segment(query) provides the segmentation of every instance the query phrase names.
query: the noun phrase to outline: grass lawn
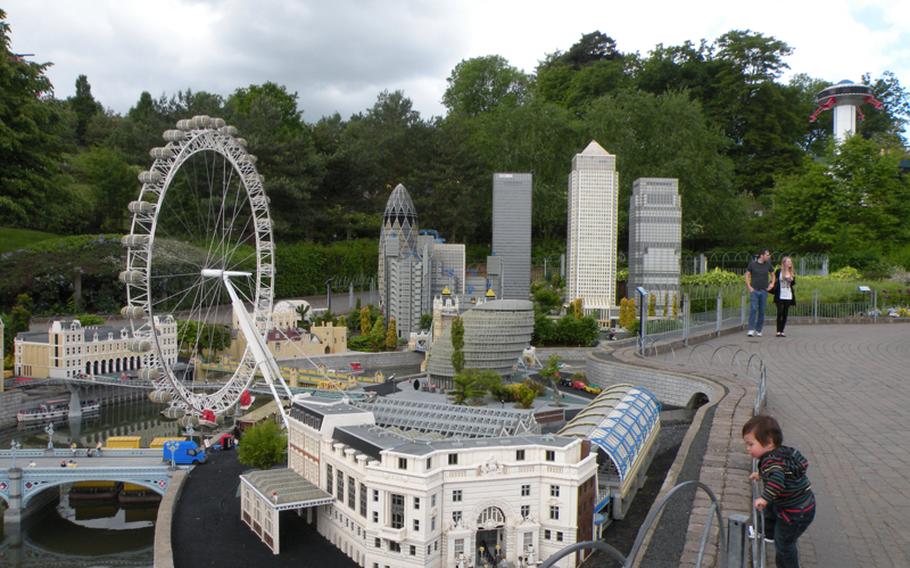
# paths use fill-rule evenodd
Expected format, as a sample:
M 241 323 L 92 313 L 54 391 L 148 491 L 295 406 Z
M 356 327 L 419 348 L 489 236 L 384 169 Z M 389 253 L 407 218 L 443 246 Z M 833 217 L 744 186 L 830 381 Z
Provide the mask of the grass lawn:
M 30 245 L 36 242 L 59 237 L 59 235 L 45 232 L 23 229 L 0 227 L 0 254 L 16 250 Z

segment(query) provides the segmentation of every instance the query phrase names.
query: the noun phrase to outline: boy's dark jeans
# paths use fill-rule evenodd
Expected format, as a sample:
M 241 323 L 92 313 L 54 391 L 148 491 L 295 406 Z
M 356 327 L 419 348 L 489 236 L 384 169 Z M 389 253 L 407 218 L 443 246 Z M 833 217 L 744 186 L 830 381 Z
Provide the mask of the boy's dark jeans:
M 772 503 L 765 509 L 765 535 L 769 538 L 773 537 L 776 554 L 775 559 L 777 568 L 800 568 L 797 540 L 806 530 L 814 519 L 815 513 L 815 506 L 804 512 L 778 511 Z

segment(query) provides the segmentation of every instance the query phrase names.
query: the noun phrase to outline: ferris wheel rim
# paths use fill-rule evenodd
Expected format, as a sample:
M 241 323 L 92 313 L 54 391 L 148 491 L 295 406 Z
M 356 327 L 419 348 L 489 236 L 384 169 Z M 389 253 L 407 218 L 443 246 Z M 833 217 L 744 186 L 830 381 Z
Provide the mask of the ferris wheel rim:
M 274 297 L 274 259 L 271 221 L 261 177 L 255 167 L 255 158 L 248 153 L 240 140 L 234 137 L 235 129 L 208 117 L 195 117 L 189 121 L 178 121 L 178 129 L 183 122 L 183 135 L 178 131 L 165 131 L 166 146 L 152 150 L 153 163 L 149 171 L 140 175 L 139 205 L 135 207 L 127 240 L 127 309 L 140 308 L 145 316 L 133 319 L 131 310 L 130 325 L 135 340 L 140 348 L 147 347 L 140 341 L 149 340 L 157 357 L 156 368 L 160 370 L 160 377 L 154 378 L 148 373 L 157 389 L 167 391 L 173 396 L 172 405 L 200 415 L 206 408 L 221 414 L 236 404 L 241 394 L 251 383 L 255 374 L 255 366 L 248 346 L 224 387 L 211 394 L 200 394 L 190 389 L 179 379 L 165 356 L 161 341 L 151 282 L 159 216 L 175 175 L 190 158 L 202 152 L 212 152 L 221 156 L 238 176 L 238 185 L 242 188 L 254 225 L 256 269 L 252 275 L 255 279 L 255 294 L 252 300 L 253 318 L 260 332 L 265 332 L 269 325 Z M 153 208 L 142 205 L 149 196 L 153 197 Z M 140 272 L 133 283 L 133 272 Z

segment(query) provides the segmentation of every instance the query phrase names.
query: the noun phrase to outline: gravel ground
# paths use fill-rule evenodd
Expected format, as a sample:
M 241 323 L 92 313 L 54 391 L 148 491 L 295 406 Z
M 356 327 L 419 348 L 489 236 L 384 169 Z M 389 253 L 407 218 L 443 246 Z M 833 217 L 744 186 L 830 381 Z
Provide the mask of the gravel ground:
M 195 468 L 188 478 L 176 510 L 172 530 L 175 567 L 182 568 L 245 566 L 263 567 L 292 566 L 299 568 L 355 568 L 356 564 L 332 545 L 294 513 L 283 513 L 281 519 L 281 554 L 276 556 L 241 520 L 238 488 L 240 481 L 237 476 L 249 468 L 238 463 L 235 451 L 211 452 L 208 463 Z

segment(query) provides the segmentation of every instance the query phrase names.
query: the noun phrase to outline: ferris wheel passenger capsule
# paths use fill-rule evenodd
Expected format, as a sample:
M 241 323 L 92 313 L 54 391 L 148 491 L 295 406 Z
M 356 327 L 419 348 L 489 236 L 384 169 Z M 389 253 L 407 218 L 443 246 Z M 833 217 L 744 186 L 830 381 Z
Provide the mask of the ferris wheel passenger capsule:
M 145 280 L 145 275 L 143 272 L 135 270 L 127 270 L 119 273 L 119 277 L 120 281 L 126 284 L 142 284 Z
M 207 115 L 196 115 L 191 119 L 193 124 L 195 128 L 200 129 L 205 129 L 210 127 L 211 123 L 211 118 Z
M 140 306 L 124 306 L 121 310 L 121 316 L 125 318 L 132 319 L 137 319 L 145 317 L 146 313 L 144 308 Z
M 176 126 L 179 130 L 183 131 L 187 131 L 193 129 L 192 121 L 189 119 L 182 119 L 177 121 Z
M 158 160 L 162 160 L 169 159 L 173 157 L 174 153 L 173 149 L 166 147 L 158 147 L 150 149 L 150 156 L 154 159 Z
M 134 201 L 129 203 L 128 208 L 131 213 L 138 214 L 150 214 L 154 212 L 157 204 L 153 203 L 144 201 Z
M 176 130 L 166 130 L 163 134 L 163 139 L 168 142 L 178 142 L 184 140 L 186 137 L 186 133 L 183 131 L 178 129 Z
M 123 247 L 128 248 L 138 248 L 143 247 L 147 245 L 149 241 L 149 235 L 126 235 L 121 238 L 121 243 Z

